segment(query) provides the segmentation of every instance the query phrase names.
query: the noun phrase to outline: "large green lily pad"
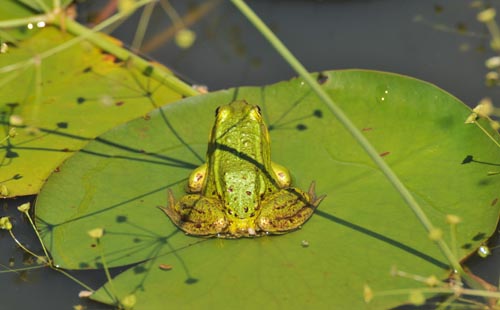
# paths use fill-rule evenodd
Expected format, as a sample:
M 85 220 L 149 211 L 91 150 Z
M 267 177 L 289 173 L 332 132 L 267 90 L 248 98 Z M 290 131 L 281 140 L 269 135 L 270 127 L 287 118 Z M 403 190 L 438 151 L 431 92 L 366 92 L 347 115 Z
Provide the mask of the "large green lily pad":
M 264 87 L 243 87 L 189 98 L 154 111 L 147 119 L 138 119 L 113 129 L 90 143 L 51 176 L 39 196 L 36 208 L 37 224 L 56 264 L 69 270 L 102 267 L 101 249 L 109 267 L 143 262 L 116 277 L 112 286 L 106 285 L 92 297 L 107 304 L 130 294 L 136 294 L 138 309 L 153 309 L 165 306 L 189 308 L 239 307 L 363 309 L 362 287 L 367 283 L 378 291 L 419 286 L 411 280 L 390 277 L 391 266 L 424 276 L 434 275 L 444 279 L 448 272 L 448 263 L 408 207 L 354 140 L 301 80 L 295 79 Z M 500 178 L 486 175 L 500 164 L 500 150 L 491 140 L 500 141 L 498 134 L 489 129 L 490 138 L 475 124 L 463 124 L 471 110 L 455 98 L 430 84 L 410 78 L 384 73 L 364 71 L 332 71 L 319 76 L 324 88 L 372 143 L 417 199 L 432 222 L 445 231 L 445 240 L 450 241 L 445 215 L 454 214 L 462 218 L 457 237 L 460 257 L 468 255 L 493 233 L 499 216 L 498 192 Z M 290 168 L 297 186 L 307 189 L 312 180 L 316 181 L 318 193 L 327 195 L 317 211 L 301 230 L 286 235 L 236 240 L 204 239 L 183 235 L 156 206 L 167 204 L 166 189 L 170 188 L 178 198 L 183 194 L 186 178 L 192 169 L 203 162 L 215 107 L 241 97 L 261 107 L 271 133 L 273 160 Z M 405 295 L 398 298 L 377 298 L 369 306 L 376 309 L 393 307 L 406 300 Z M 104 228 L 106 232 L 98 247 L 86 232 L 97 227 Z M 173 267 L 168 271 L 159 268 L 163 263 Z
M 45 180 L 58 166 L 62 161 L 72 155 L 92 139 L 117 125 L 146 114 L 155 108 L 194 93 L 188 86 L 179 80 L 176 82 L 183 87 L 172 87 L 164 81 L 155 79 L 150 76 L 151 70 L 163 70 L 166 75 L 172 76 L 169 70 L 153 65 L 142 73 L 125 61 L 121 61 L 97 48 L 88 42 L 83 41 L 59 52 L 47 53 L 52 49 L 66 43 L 76 37 L 52 27 L 46 27 L 15 47 L 11 46 L 6 54 L 0 55 L 0 125 L 2 129 L 1 140 L 8 134 L 10 128 L 16 127 L 18 135 L 14 138 L 0 144 L 0 183 L 6 186 L 10 197 L 37 193 Z M 102 35 L 101 40 L 110 40 Z M 183 92 L 178 89 L 186 89 L 191 90 Z

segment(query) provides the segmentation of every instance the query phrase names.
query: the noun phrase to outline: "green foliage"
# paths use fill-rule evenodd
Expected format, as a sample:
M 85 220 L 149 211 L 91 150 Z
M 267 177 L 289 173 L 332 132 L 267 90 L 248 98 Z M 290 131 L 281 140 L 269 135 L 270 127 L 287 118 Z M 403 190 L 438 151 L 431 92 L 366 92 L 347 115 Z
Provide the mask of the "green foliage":
M 142 262 L 114 279 L 112 289 L 108 284 L 92 297 L 108 304 L 132 295 L 137 308 L 158 308 L 167 304 L 173 307 L 278 307 L 287 308 L 322 307 L 359 309 L 364 307 L 362 292 L 365 282 L 377 290 L 416 287 L 412 280 L 389 277 L 389 271 L 395 264 L 399 270 L 446 278 L 449 264 L 408 207 L 360 147 L 301 80 L 295 79 L 265 87 L 244 87 L 186 99 L 151 112 L 147 118 L 140 118 L 115 128 L 87 144 L 81 151 L 67 161 L 49 178 L 38 199 L 36 209 L 38 226 L 56 265 L 71 269 L 100 268 L 103 261 L 101 249 L 108 267 Z M 496 203 L 500 179 L 487 175 L 492 167 L 499 164 L 500 150 L 492 140 L 500 141 L 498 133 L 486 128 L 489 136 L 478 126 L 489 128 L 487 122 L 463 124 L 471 110 L 455 98 L 430 84 L 397 75 L 365 71 L 331 71 L 318 76 L 323 87 L 376 148 L 416 198 L 433 224 L 444 232 L 444 240 L 451 241 L 445 215 L 452 214 L 462 219 L 457 228 L 456 250 L 460 258 L 467 256 L 492 234 L 497 223 L 500 204 Z M 318 194 L 328 195 L 311 218 L 299 231 L 280 236 L 232 240 L 206 239 L 184 236 L 156 206 L 167 204 L 166 188 L 171 188 L 177 197 L 183 196 L 186 179 L 191 170 L 203 162 L 215 108 L 238 98 L 260 105 L 271 133 L 272 160 L 290 169 L 296 185 L 306 190 L 312 180 L 316 181 Z M 373 300 L 371 307 L 390 308 L 404 301 L 405 297 Z M 97 227 L 105 228 L 98 248 L 86 232 Z
M 157 107 L 180 99 L 184 94 L 172 88 L 174 78 L 170 79 L 168 85 L 162 80 L 150 76 L 151 71 L 158 69 L 171 74 L 166 68 L 155 65 L 142 72 L 130 65 L 128 61 L 119 60 L 97 48 L 87 41 L 82 41 L 58 52 L 52 50 L 76 38 L 53 27 L 46 27 L 0 56 L 0 88 L 0 125 L 7 134 L 10 127 L 16 127 L 17 136 L 0 145 L 0 151 L 2 158 L 0 162 L 0 182 L 6 186 L 10 197 L 36 193 L 52 171 L 57 170 L 58 165 L 77 151 L 92 139 L 115 126 L 147 113 Z M 102 36 L 100 40 L 115 43 L 109 38 Z M 184 84 L 176 79 L 178 84 Z

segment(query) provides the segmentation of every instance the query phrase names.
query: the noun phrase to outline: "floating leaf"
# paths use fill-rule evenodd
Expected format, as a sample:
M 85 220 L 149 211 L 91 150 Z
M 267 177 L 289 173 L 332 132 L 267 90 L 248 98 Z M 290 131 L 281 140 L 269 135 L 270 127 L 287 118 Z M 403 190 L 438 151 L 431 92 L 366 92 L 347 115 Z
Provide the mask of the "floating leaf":
M 0 56 L 0 84 L 2 88 L 0 95 L 0 125 L 7 134 L 11 128 L 16 128 L 17 136 L 0 145 L 0 181 L 9 187 L 9 197 L 37 193 L 42 184 L 52 171 L 56 170 L 60 163 L 98 135 L 122 123 L 147 113 L 157 107 L 178 100 L 188 93 L 181 93 L 172 87 L 172 78 L 168 82 L 155 79 L 147 73 L 158 67 L 152 65 L 147 72 L 140 72 L 125 62 L 115 58 L 85 41 L 81 42 L 53 55 L 48 52 L 53 48 L 69 42 L 75 37 L 48 26 L 29 39 L 20 43 L 18 47 L 11 47 L 8 53 Z M 188 89 L 188 86 L 177 80 L 178 84 Z M 108 40 L 103 35 L 102 40 Z
M 136 297 L 136 308 L 153 309 L 165 306 L 203 308 L 252 306 L 270 308 L 317 308 L 364 309 L 363 288 L 367 283 L 375 291 L 415 287 L 416 283 L 408 279 L 390 277 L 391 266 L 426 277 L 432 275 L 442 279 L 448 275 L 448 263 L 409 208 L 361 148 L 300 78 L 264 87 L 244 87 L 186 99 L 150 113 L 150 118 L 135 120 L 115 128 L 91 142 L 50 177 L 36 202 L 37 224 L 56 263 L 65 268 L 80 269 L 101 267 L 101 254 L 86 232 L 96 227 L 103 227 L 107 232 L 99 242 L 108 266 L 117 266 L 142 262 L 116 277 L 111 288 L 108 284 L 90 298 L 110 304 L 132 294 Z M 500 178 L 487 176 L 492 166 L 500 165 L 500 149 L 491 139 L 500 140 L 497 133 L 489 129 L 487 121 L 463 124 L 471 110 L 453 97 L 432 85 L 413 79 L 392 74 L 364 71 L 334 71 L 321 74 L 322 85 L 372 143 L 416 198 L 431 221 L 443 232 L 445 240 L 450 240 L 447 214 L 462 218 L 457 227 L 460 258 L 469 255 L 493 233 L 498 219 L 500 204 L 490 204 L 499 194 Z M 203 162 L 215 108 L 238 98 L 260 105 L 271 134 L 272 160 L 290 169 L 296 186 L 305 189 L 315 180 L 317 193 L 327 195 L 312 218 L 298 231 L 279 236 L 232 240 L 196 238 L 184 235 L 156 206 L 167 204 L 167 189 L 171 188 L 178 199 L 183 194 L 189 172 Z M 369 308 L 391 308 L 405 301 L 407 296 L 387 298 L 374 297 Z M 165 263 L 173 267 L 167 272 L 158 267 Z

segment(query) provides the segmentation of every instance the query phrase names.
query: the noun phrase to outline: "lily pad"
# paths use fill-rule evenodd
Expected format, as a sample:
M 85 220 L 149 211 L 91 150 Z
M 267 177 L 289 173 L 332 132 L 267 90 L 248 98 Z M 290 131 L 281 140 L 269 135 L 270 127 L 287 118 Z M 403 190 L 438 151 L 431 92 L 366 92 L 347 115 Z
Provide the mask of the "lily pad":
M 183 87 L 174 88 L 170 83 L 152 78 L 150 74 L 152 70 L 162 70 L 171 77 L 172 75 L 168 69 L 152 65 L 149 71 L 140 72 L 132 66 L 102 51 L 85 40 L 60 51 L 52 53 L 47 51 L 67 43 L 75 37 L 52 27 L 46 27 L 15 47 L 10 47 L 7 53 L 0 56 L 0 66 L 2 91 L 0 93 L 0 124 L 3 133 L 0 140 L 7 136 L 10 128 L 15 127 L 18 136 L 0 144 L 0 182 L 7 187 L 10 197 L 37 193 L 43 183 L 52 171 L 56 170 L 59 164 L 98 135 L 120 124 L 143 115 L 160 106 L 177 100 L 194 92 L 182 92 L 178 89 L 191 89 L 179 79 L 177 83 Z M 101 40 L 110 40 L 103 36 Z
M 2 0 L 2 8 L 0 11 L 0 42 L 8 41 L 14 43 L 18 40 L 24 39 L 36 33 L 38 29 L 36 24 L 41 19 L 39 15 L 38 20 L 29 20 L 36 14 L 40 15 L 46 11 L 53 10 L 56 1 L 50 0 Z M 72 1 L 72 0 L 63 0 L 58 3 L 63 11 Z M 29 22 L 33 27 L 28 28 Z M 16 21 L 14 26 L 11 22 Z M 8 25 L 10 27 L 1 27 Z M 24 23 L 21 21 L 25 19 Z
M 165 305 L 202 308 L 219 307 L 313 308 L 360 309 L 365 307 L 362 295 L 363 284 L 370 284 L 376 291 L 420 286 L 412 280 L 390 277 L 389 272 L 392 267 L 424 276 L 434 275 L 444 279 L 448 273 L 447 261 L 401 198 L 359 146 L 300 78 L 263 87 L 242 87 L 189 98 L 153 111 L 147 119 L 140 118 L 115 128 L 93 141 L 66 162 L 49 179 L 38 198 L 36 208 L 37 224 L 56 264 L 69 269 L 101 268 L 104 259 L 109 267 L 141 262 L 115 278 L 113 284 L 104 286 L 91 298 L 112 304 L 130 294 L 137 298 L 136 308 L 154 309 Z M 410 78 L 387 73 L 354 70 L 325 72 L 318 76 L 324 88 L 367 137 L 416 198 L 431 221 L 445 232 L 445 240 L 450 240 L 446 214 L 458 215 L 463 221 L 458 227 L 457 252 L 462 259 L 468 255 L 493 233 L 499 216 L 498 192 L 500 178 L 486 175 L 500 164 L 500 150 L 492 140 L 500 141 L 498 133 L 488 128 L 489 137 L 479 126 L 486 128 L 487 123 L 463 124 L 471 110 L 452 96 L 430 84 Z M 167 204 L 166 189 L 171 188 L 177 198 L 183 195 L 186 180 L 191 170 L 203 162 L 215 108 L 238 98 L 260 105 L 271 134 L 272 160 L 291 169 L 295 185 L 305 190 L 314 179 L 318 193 L 327 195 L 312 218 L 299 230 L 285 235 L 236 240 L 204 239 L 183 235 L 156 206 Z M 369 307 L 389 308 L 406 301 L 406 296 L 375 299 Z M 86 232 L 97 227 L 104 228 L 105 234 L 98 245 Z

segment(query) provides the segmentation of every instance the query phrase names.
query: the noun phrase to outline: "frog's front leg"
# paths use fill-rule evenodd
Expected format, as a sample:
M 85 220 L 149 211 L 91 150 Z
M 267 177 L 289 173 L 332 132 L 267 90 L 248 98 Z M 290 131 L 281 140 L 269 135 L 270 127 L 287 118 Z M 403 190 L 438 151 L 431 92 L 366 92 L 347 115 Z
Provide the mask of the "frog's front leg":
M 278 182 L 278 187 L 283 188 L 289 187 L 291 183 L 291 178 L 290 173 L 287 168 L 274 162 L 271 162 L 271 167 L 275 175 Z
M 187 192 L 190 193 L 200 193 L 202 189 L 206 176 L 207 172 L 207 165 L 208 164 L 204 163 L 191 172 L 191 173 L 188 179 L 187 188 Z
M 159 207 L 172 221 L 175 225 L 188 234 L 204 236 L 215 235 L 224 231 L 228 225 L 228 222 L 224 213 L 222 210 L 223 208 L 221 202 L 216 199 L 202 196 L 197 194 L 189 194 L 184 196 L 177 202 L 175 202 L 172 192 L 168 191 L 168 200 L 169 202 L 167 207 Z
M 325 196 L 316 197 L 314 190 L 314 181 L 310 187 L 307 193 L 297 188 L 291 187 L 280 190 L 261 202 L 262 208 L 260 215 L 256 220 L 257 224 L 262 231 L 273 233 L 284 233 L 298 228 L 310 218 L 316 208 Z

